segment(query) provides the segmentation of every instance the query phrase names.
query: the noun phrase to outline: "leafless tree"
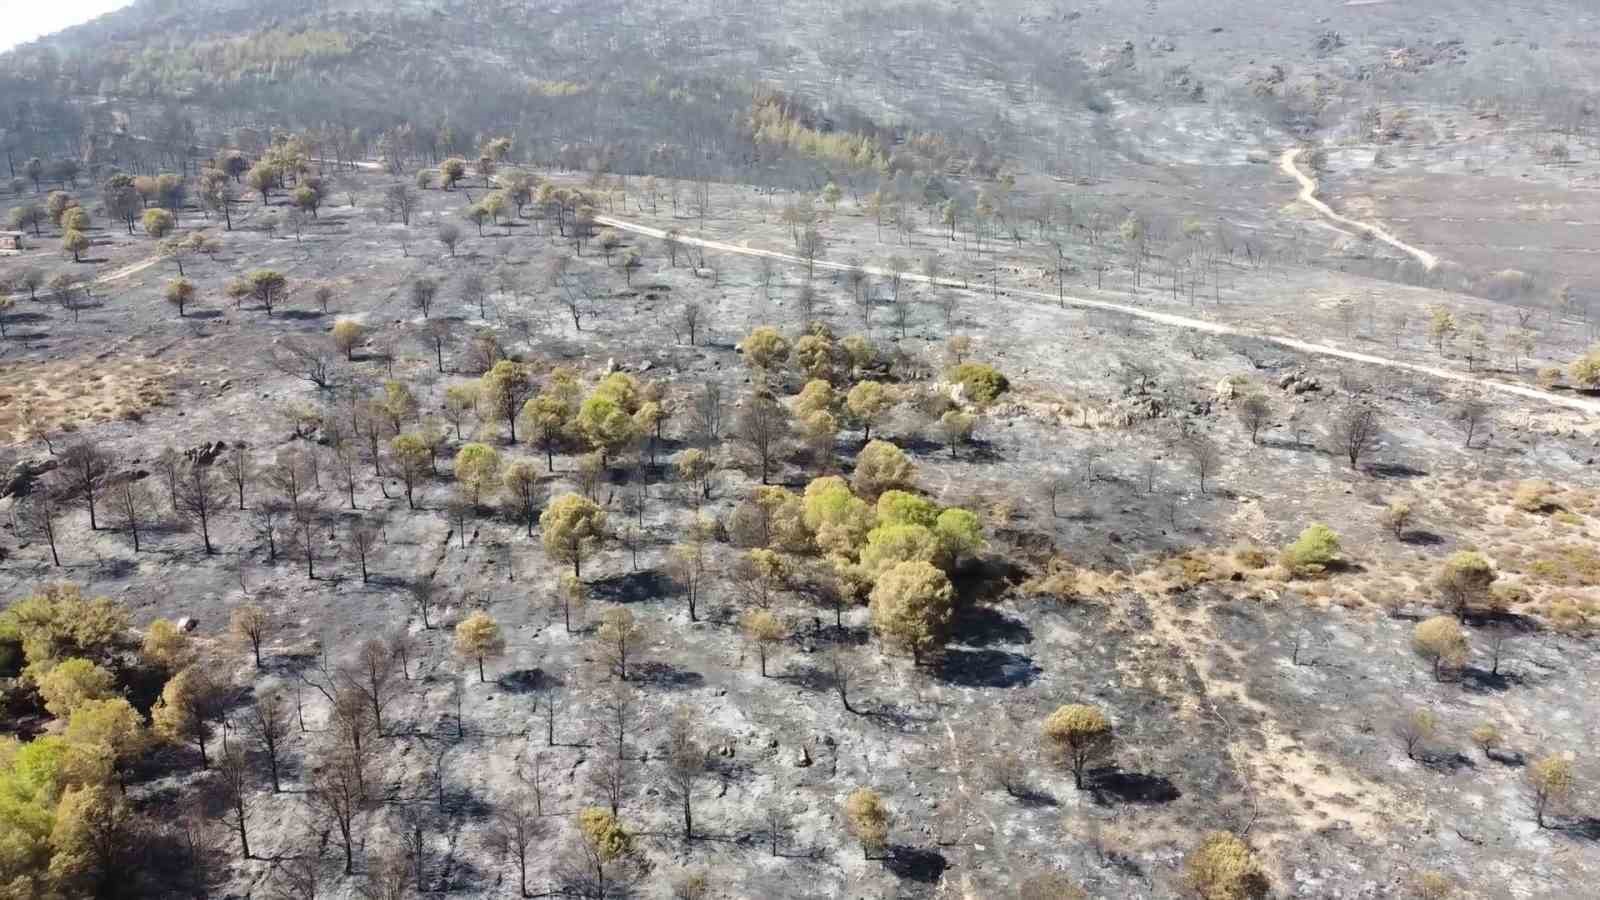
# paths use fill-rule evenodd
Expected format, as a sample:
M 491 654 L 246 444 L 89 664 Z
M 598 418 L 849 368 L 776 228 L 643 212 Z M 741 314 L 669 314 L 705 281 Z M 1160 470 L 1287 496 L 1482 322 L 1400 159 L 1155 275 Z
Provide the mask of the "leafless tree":
M 363 790 L 355 763 L 342 753 L 334 752 L 324 763 L 313 777 L 306 796 L 308 803 L 333 826 L 344 854 L 346 875 L 353 874 L 353 856 L 356 838 L 355 821 L 363 809 Z
M 178 514 L 200 529 L 205 552 L 209 555 L 215 552 L 209 537 L 209 532 L 212 520 L 226 504 L 230 491 L 220 475 L 210 466 L 201 465 L 197 462 L 185 467 L 178 480 L 176 497 Z
M 737 437 L 752 455 L 759 469 L 761 484 L 768 484 L 773 470 L 785 452 L 790 433 L 790 424 L 787 409 L 768 393 L 759 390 L 748 397 L 739 412 L 735 425 Z
M 421 277 L 411 283 L 409 294 L 411 306 L 420 312 L 424 319 L 428 318 L 433 303 L 438 291 L 438 282 L 430 277 Z
M 156 502 L 146 482 L 129 478 L 120 482 L 112 490 L 112 512 L 114 520 L 130 537 L 136 554 L 140 549 L 140 526 L 154 517 Z
M 293 338 L 285 338 L 271 356 L 274 367 L 284 374 L 301 379 L 320 389 L 329 389 L 333 384 L 334 360 L 319 347 L 315 347 Z
M 689 344 L 695 346 L 705 308 L 698 302 L 690 301 L 680 308 L 678 315 L 679 324 L 683 332 L 687 333 Z
M 620 759 L 627 754 L 627 737 L 637 727 L 639 714 L 637 693 L 630 683 L 616 680 L 605 685 L 594 702 L 594 723 L 603 741 L 612 745 L 616 756 Z
M 235 441 L 228 450 L 226 465 L 228 475 L 237 489 L 238 510 L 245 510 L 245 494 L 253 468 L 248 446 L 240 441 Z
M 216 771 L 218 776 L 216 782 L 224 808 L 227 824 L 239 837 L 242 859 L 252 859 L 248 838 L 247 820 L 253 792 L 248 761 L 242 748 L 237 743 L 225 747 L 217 762 Z
M 1477 398 L 1467 398 L 1456 405 L 1451 414 L 1451 421 L 1463 433 L 1464 447 L 1470 449 L 1477 432 L 1489 422 L 1491 412 L 1488 404 Z
M 59 499 L 59 488 L 54 479 L 46 479 L 34 487 L 21 505 L 20 519 L 32 533 L 43 537 L 48 544 L 54 566 L 61 567 L 58 549 L 61 510 Z
M 622 804 L 629 794 L 632 781 L 632 762 L 625 758 L 604 756 L 592 759 L 587 777 L 589 785 L 599 794 L 614 816 L 619 814 Z
M 1330 426 L 1330 438 L 1335 448 L 1347 458 L 1352 469 L 1357 468 L 1361 458 L 1375 450 L 1378 445 L 1381 434 L 1381 420 L 1376 407 L 1352 397 L 1335 415 Z
M 363 584 L 369 583 L 369 560 L 376 551 L 382 532 L 376 523 L 363 517 L 355 517 L 348 522 L 347 543 L 351 553 L 359 563 Z
M 520 897 L 529 897 L 527 878 L 530 848 L 542 837 L 545 831 L 538 806 L 527 793 L 520 793 L 515 795 L 498 808 L 490 825 L 492 845 L 501 852 L 511 857 L 517 868 L 519 879 L 518 888 Z
M 1251 393 L 1239 400 L 1235 410 L 1240 422 L 1250 434 L 1252 444 L 1259 443 L 1258 437 L 1260 429 L 1270 420 L 1271 408 L 1265 397 L 1258 393 Z
M 96 514 L 97 500 L 102 493 L 115 465 L 115 458 L 112 453 L 86 440 L 80 440 L 68 446 L 58 457 L 63 489 L 81 498 L 87 507 L 92 530 L 99 530 Z
M 677 804 L 682 818 L 685 841 L 694 839 L 693 797 L 695 789 L 706 769 L 706 752 L 695 739 L 694 713 L 690 707 L 684 705 L 675 710 L 668 727 L 665 755 L 666 767 L 663 777 L 664 793 L 669 801 Z
M 1206 493 L 1207 478 L 1215 472 L 1221 463 L 1221 453 L 1214 441 L 1204 434 L 1197 431 L 1179 437 L 1179 448 L 1189 459 L 1195 471 L 1201 494 Z
M 431 577 L 419 579 L 412 584 L 409 593 L 410 606 L 422 621 L 424 629 L 432 629 L 429 614 L 438 601 L 438 589 L 436 583 Z
M 243 731 L 256 745 L 266 763 L 273 793 L 281 792 L 280 772 L 283 749 L 289 734 L 288 704 L 280 690 L 272 689 L 258 694 L 246 711 L 242 723 Z

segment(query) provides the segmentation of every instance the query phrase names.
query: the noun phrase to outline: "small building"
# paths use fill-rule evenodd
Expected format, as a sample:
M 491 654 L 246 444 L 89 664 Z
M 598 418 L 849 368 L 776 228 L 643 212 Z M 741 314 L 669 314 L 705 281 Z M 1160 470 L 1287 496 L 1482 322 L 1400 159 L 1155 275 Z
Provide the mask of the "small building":
M 9 250 L 16 250 L 18 251 L 23 249 L 23 232 L 19 231 L 0 231 L 0 251 Z

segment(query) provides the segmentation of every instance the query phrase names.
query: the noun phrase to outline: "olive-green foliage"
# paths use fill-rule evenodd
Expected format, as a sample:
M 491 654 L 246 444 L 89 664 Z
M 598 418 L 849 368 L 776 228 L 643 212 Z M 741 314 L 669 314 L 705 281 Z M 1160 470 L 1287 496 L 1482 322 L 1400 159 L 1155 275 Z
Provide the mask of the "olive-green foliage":
M 907 561 L 898 564 L 879 575 L 870 595 L 871 618 L 874 628 L 886 643 L 910 653 L 915 661 L 944 643 L 953 614 L 954 590 L 943 571 L 925 561 Z
M 1293 574 L 1308 574 L 1320 572 L 1339 558 L 1340 544 L 1337 534 L 1321 523 L 1314 523 L 1302 531 L 1299 537 L 1284 550 L 1282 556 L 1283 565 Z
M 869 573 L 879 573 L 905 562 L 916 561 L 938 565 L 941 558 L 941 547 L 938 539 L 932 530 L 924 526 L 915 524 L 882 524 L 867 535 L 866 545 L 859 550 L 861 566 Z
M 1491 564 L 1481 554 L 1471 551 L 1458 551 L 1447 558 L 1435 579 L 1435 584 L 1446 604 L 1458 617 L 1463 616 L 1473 607 L 1488 598 L 1497 574 Z
M 114 695 L 115 680 L 110 671 L 86 659 L 68 659 L 56 665 L 38 681 L 38 690 L 48 712 L 59 718 L 65 718 L 86 701 L 105 699 Z
M 1453 667 L 1465 661 L 1468 651 L 1467 639 L 1457 620 L 1449 616 L 1436 616 L 1419 623 L 1413 631 L 1413 648 L 1430 663 L 1436 679 L 1445 666 Z
M 791 349 L 788 341 L 775 329 L 768 326 L 763 326 L 755 329 L 740 345 L 746 361 L 752 367 L 762 371 L 771 371 L 780 366 L 787 360 Z
M 805 525 L 812 533 L 817 546 L 823 553 L 850 559 L 855 558 L 859 548 L 876 523 L 872 507 L 856 496 L 842 477 L 826 476 L 814 480 L 807 485 L 802 501 L 802 512 Z
M 581 560 L 598 550 L 606 534 L 606 514 L 594 502 L 576 494 L 567 494 L 552 500 L 540 517 L 541 539 L 546 550 L 553 558 L 572 564 L 574 577 L 581 577 Z
M 893 444 L 878 439 L 868 443 L 859 453 L 852 479 L 852 486 L 857 493 L 869 497 L 875 497 L 887 490 L 910 487 L 915 479 L 915 466 L 906 454 Z
M 501 462 L 500 454 L 492 448 L 480 443 L 469 443 L 462 446 L 455 457 L 455 472 L 457 480 L 467 491 L 474 504 L 485 495 L 493 492 L 498 485 Z
M 78 586 L 68 583 L 45 585 L 39 593 L 17 602 L 0 614 L 0 645 L 9 644 L 16 646 L 27 665 L 25 675 L 35 682 L 62 659 L 80 657 L 95 661 L 107 661 L 122 642 L 129 626 L 127 613 L 110 598 L 84 599 Z
M 879 522 L 885 525 L 917 525 L 931 528 L 938 517 L 939 511 L 937 505 L 924 498 L 906 491 L 896 490 L 887 490 L 879 497 L 876 508 Z
M 1249 900 L 1266 896 L 1270 887 L 1264 871 L 1248 846 L 1236 836 L 1228 832 L 1216 831 L 1207 835 L 1185 860 L 1185 878 L 1190 888 L 1203 900 Z
M 633 837 L 608 810 L 598 807 L 587 807 L 578 813 L 579 830 L 587 844 L 600 860 L 608 862 L 627 855 L 633 851 Z
M 1009 389 L 1009 381 L 1005 376 L 989 365 L 975 362 L 966 362 L 951 368 L 947 374 L 947 380 L 962 385 L 964 395 L 969 401 L 980 404 L 990 404 Z

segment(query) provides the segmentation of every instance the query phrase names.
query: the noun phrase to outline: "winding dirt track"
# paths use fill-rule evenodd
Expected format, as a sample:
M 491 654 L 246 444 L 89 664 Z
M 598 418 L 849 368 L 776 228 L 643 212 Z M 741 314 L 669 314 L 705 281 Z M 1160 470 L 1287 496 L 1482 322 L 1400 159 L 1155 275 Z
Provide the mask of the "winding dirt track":
M 1392 359 L 1284 336 L 1257 332 L 1246 328 L 1105 301 L 1067 295 L 1059 301 L 1076 307 L 1108 311 L 1176 328 L 1185 328 L 1211 334 L 1248 337 L 1304 353 L 1383 367 L 1463 384 L 1591 414 L 1600 413 L 1600 402 L 1580 397 L 1554 394 L 1521 384 L 1509 383 L 1442 368 Z M 681 243 L 721 252 L 771 259 L 797 265 L 806 265 L 806 260 L 790 254 L 678 234 Z M 664 230 L 609 216 L 597 215 L 594 220 L 599 224 L 647 237 L 662 239 L 667 235 Z M 1022 298 L 1055 304 L 1059 300 L 1055 294 L 1012 288 L 999 291 L 1001 298 Z M 888 275 L 885 270 L 869 266 L 856 266 L 818 259 L 814 263 L 816 268 L 837 271 L 855 270 L 878 276 Z M 903 273 L 903 280 L 962 290 L 969 290 L 957 281 L 942 278 L 932 279 L 917 273 Z
M 1337 223 L 1367 232 L 1377 239 L 1416 258 L 1428 270 L 1433 270 L 1438 264 L 1437 256 L 1407 243 L 1401 240 L 1380 226 L 1346 217 L 1335 212 L 1323 201 L 1317 197 L 1318 182 L 1298 168 L 1296 161 L 1301 152 L 1301 147 L 1285 150 L 1280 159 L 1280 170 L 1296 179 L 1300 186 L 1298 200 L 1314 209 L 1326 218 Z

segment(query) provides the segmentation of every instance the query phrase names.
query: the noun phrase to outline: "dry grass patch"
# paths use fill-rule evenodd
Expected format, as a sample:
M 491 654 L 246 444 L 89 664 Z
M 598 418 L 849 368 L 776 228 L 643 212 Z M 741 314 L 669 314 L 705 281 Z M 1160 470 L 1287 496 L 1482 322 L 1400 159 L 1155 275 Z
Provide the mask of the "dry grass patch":
M 179 368 L 175 365 L 130 357 L 81 357 L 76 359 L 0 367 L 0 433 L 10 443 L 23 443 L 37 436 L 39 429 L 50 435 L 74 431 L 84 424 L 117 419 L 136 419 L 149 409 L 165 404 L 170 396 L 170 380 Z

